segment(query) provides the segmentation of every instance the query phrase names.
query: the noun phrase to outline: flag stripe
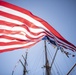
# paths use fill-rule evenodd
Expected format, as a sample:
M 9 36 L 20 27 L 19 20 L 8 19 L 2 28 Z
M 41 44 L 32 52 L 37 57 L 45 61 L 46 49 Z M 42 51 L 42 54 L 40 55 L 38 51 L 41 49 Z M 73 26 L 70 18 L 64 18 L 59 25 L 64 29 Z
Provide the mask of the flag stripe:
M 37 38 L 31 38 L 31 40 L 29 38 L 28 39 L 23 39 L 23 38 L 15 38 L 16 37 L 6 36 L 6 35 L 4 35 L 0 37 L 0 40 L 2 39 L 5 39 L 6 41 L 3 41 L 3 42 L 6 42 L 6 41 L 13 41 L 16 40 L 17 41 L 23 42 L 24 41 L 26 42 L 26 41 L 32 41 L 35 42 L 38 39 L 38 40 L 42 39 L 44 37 L 44 35 L 41 36 Z M 0 43 L 0 44 L 2 44 Z M 0 41 L 1 42 L 1 41 Z
M 29 27 L 33 27 L 33 28 L 39 28 L 38 26 L 34 25 L 32 22 L 29 22 L 28 20 L 25 19 L 26 16 L 24 15 L 22 17 L 20 15 L 22 15 L 22 14 L 19 14 L 18 16 L 17 15 L 14 15 L 15 13 L 11 14 L 7 12 L 8 13 L 2 11 L 0 12 L 1 13 L 1 16 L 9 18 L 9 19 L 16 20 L 16 21 L 20 21 L 22 23 L 28 25 Z M 10 10 L 7 10 L 10 11 Z M 20 16 L 20 17 L 19 16 Z
M 12 22 L 0 21 L 0 24 L 3 25 L 8 26 L 12 28 L 13 27 L 17 27 L 15 26 L 19 27 L 20 26 L 21 28 L 25 28 L 23 30 L 27 27 L 25 24 L 20 24 L 22 25 L 11 23 Z M 31 32 L 36 33 L 44 32 L 44 30 L 40 28 L 34 28 L 28 27 L 28 28 Z
M 33 26 L 38 26 L 39 27 L 39 26 L 43 28 L 48 29 L 40 23 L 42 23 L 34 19 L 35 18 L 35 15 L 34 18 L 30 17 L 31 14 L 30 15 L 28 15 L 26 13 L 23 13 L 22 11 L 18 11 L 10 8 L 10 7 L 8 11 L 4 11 L 8 13 L 10 12 L 12 15 L 15 15 L 20 17 L 26 19 L 27 21 L 29 21 L 29 23 L 32 25 L 33 24 Z M 6 7 L 4 8 L 1 7 L 3 11 L 3 9 L 5 9 Z M 26 10 L 25 12 L 27 12 Z M 10 11 L 8 12 L 8 11 Z M 37 17 L 38 18 L 38 17 Z M 17 20 L 17 19 L 16 20 Z M 30 22 L 31 22 L 31 23 Z M 31 23 L 32 23 L 32 24 Z
M 76 51 L 76 47 L 73 44 L 71 45 L 66 43 L 67 43 L 61 40 L 53 35 L 53 39 L 56 40 L 57 44 L 60 46 L 64 47 L 64 48 L 69 49 Z M 50 34 L 50 33 L 49 33 Z M 50 35 L 49 36 L 50 36 Z M 65 46 L 65 47 L 64 46 Z
M 0 49 L 0 53 L 3 52 L 11 50 L 19 49 L 24 48 L 29 48 L 37 43 L 38 42 L 28 42 L 30 43 L 22 44 L 13 45 L 9 46 L 11 45 L 5 46 L 0 46 L 1 50 Z
M 24 12 L 25 11 L 25 9 L 23 9 L 21 8 L 22 9 L 21 11 L 18 9 L 17 5 L 16 8 L 13 7 L 12 8 L 14 11 L 16 10 L 17 12 L 14 12 L 13 14 L 16 13 L 16 15 L 20 16 L 18 14 L 20 14 L 21 16 L 20 17 L 23 17 L 24 18 L 35 24 L 38 26 L 40 25 L 40 27 L 43 27 L 45 29 L 47 28 L 47 30 L 50 30 L 50 32 L 51 32 L 56 35 L 54 35 L 61 39 L 59 39 L 67 43 L 68 44 L 73 46 L 75 46 L 70 43 L 66 40 L 52 27 L 49 24 L 40 18 L 38 17 L 33 15 L 33 16 L 30 13 L 28 13 L 29 11 L 26 10 L 26 13 Z M 42 23 L 40 21 L 42 21 Z M 45 25 L 45 27 L 43 25 Z M 9 12 L 12 13 L 12 12 Z M 21 12 L 23 12 L 21 13 Z M 26 14 L 28 14 L 26 15 Z M 24 15 L 22 16 L 22 15 Z M 28 16 L 28 15 L 30 15 Z M 42 24 L 44 24 L 42 25 Z M 7 6 L 8 7 L 8 6 Z M 11 8 L 11 7 L 10 7 Z M 19 12 L 18 11 L 19 11 Z M 18 12 L 18 13 L 17 13 Z M 23 14 L 24 13 L 24 14 Z M 30 17 L 31 16 L 31 17 Z
M 13 40 L 25 40 L 23 41 L 30 40 L 28 38 L 23 36 L 21 39 L 18 35 L 17 37 L 15 36 L 16 37 L 12 36 L 3 34 L 1 36 L 0 34 L 0 38 L 8 39 Z M 4 42 L 4 41 L 3 40 L 3 42 Z
M 24 47 L 23 45 L 20 47 L 21 46 L 17 47 L 9 48 L 1 49 L 0 52 L 1 53 L 10 51 L 14 50 L 18 49 L 16 50 L 24 48 L 29 48 L 37 43 L 38 42 L 33 42 L 35 43 L 30 43 L 25 45 Z M 2 46 L 1 45 L 1 47 L 2 47 Z M 4 47 L 4 46 L 3 45 L 3 47 Z
M 34 33 L 29 30 L 30 29 L 25 28 L 25 29 L 22 27 L 16 27 L 16 26 L 12 28 L 7 26 L 1 25 L 0 28 L 0 33 L 2 33 L 2 32 L 6 34 L 14 34 L 27 35 L 32 36 L 30 37 L 35 38 L 39 36 L 43 33 L 45 32 Z
M 9 22 L 9 21 L 16 24 L 24 24 L 22 22 L 15 20 L 2 16 L 0 16 L 0 20 L 5 20 L 3 21 Z
M 0 38 L 0 42 L 3 42 L 4 40 L 4 44 L 6 42 L 7 44 L 7 42 L 18 41 L 16 40 L 12 40 L 4 38 Z
M 76 51 L 76 46 L 75 46 L 69 42 L 58 33 L 52 26 L 42 19 L 34 15 L 29 11 L 20 7 L 17 6 L 4 1 L 0 1 L 0 10 L 1 8 L 0 17 L 0 52 L 3 52 L 16 49 L 23 48 L 28 48 L 34 45 L 38 42 L 45 36 L 49 36 L 51 40 L 55 41 L 58 46 L 61 46 L 67 49 L 72 49 L 70 50 Z

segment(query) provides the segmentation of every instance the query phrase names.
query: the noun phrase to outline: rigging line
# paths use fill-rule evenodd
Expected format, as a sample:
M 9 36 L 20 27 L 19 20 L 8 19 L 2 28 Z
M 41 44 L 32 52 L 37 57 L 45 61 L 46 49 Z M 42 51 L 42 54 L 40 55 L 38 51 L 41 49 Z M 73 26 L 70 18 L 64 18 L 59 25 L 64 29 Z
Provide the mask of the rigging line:
M 47 50 L 52 60 L 52 57 L 50 53 L 52 53 L 50 49 L 48 49 L 49 48 L 49 46 L 47 48 Z M 55 62 L 57 61 L 55 60 Z M 60 75 L 60 74 L 57 74 Z M 50 50 L 50 51 L 49 50 Z M 55 64 L 55 63 L 54 63 Z M 56 66 L 56 65 L 55 66 Z M 56 67 L 57 68 L 57 67 Z M 58 73 L 59 73 L 59 72 Z M 62 75 L 63 75 L 63 74 Z
M 52 69 L 53 64 L 55 60 L 55 58 L 59 49 L 58 47 L 57 49 L 54 56 L 52 61 L 51 64 L 51 68 L 49 69 Z
M 68 75 L 69 75 L 74 68 L 75 66 L 76 68 L 76 62 L 67 74 Z
M 47 51 L 48 51 L 50 57 L 51 57 L 52 60 L 52 56 L 53 56 L 52 51 L 50 50 L 49 44 L 47 45 Z M 50 50 L 50 51 L 49 50 Z
M 62 75 L 63 75 L 62 71 L 60 70 L 60 66 L 59 68 L 57 61 L 55 60 L 54 66 L 56 67 L 58 75 Z M 62 73 L 61 74 L 59 73 L 61 72 Z M 58 68 L 57 69 L 57 67 L 58 67 Z
M 68 71 L 71 66 L 69 66 L 64 57 L 65 63 L 68 65 L 66 65 L 68 69 Z M 68 58 L 70 62 L 69 64 L 72 64 L 72 61 L 71 63 L 72 59 L 70 57 Z M 68 75 L 69 75 L 69 74 L 68 73 Z
M 43 54 L 44 59 L 43 61 L 45 66 L 46 61 L 45 63 L 45 51 L 43 49 L 44 55 Z M 43 67 L 42 66 L 43 70 L 43 75 L 44 75 L 45 68 Z M 48 50 L 47 49 L 47 45 L 46 48 L 47 52 Z M 48 51 L 47 54 L 48 56 Z M 46 43 L 47 43 L 47 42 L 46 41 Z
M 60 75 L 59 71 L 56 65 L 55 66 L 55 62 L 54 65 L 57 71 L 57 74 Z
M 48 45 L 47 50 L 51 58 L 51 61 L 53 59 L 52 56 L 53 56 L 52 52 L 49 47 Z M 50 50 L 50 51 L 49 52 L 49 50 Z M 50 58 L 49 57 L 49 59 L 50 59 Z
M 49 44 L 47 48 L 48 48 L 48 52 L 50 56 L 53 55 L 51 50 L 50 50 L 50 48 L 49 48 Z M 51 57 L 51 59 L 53 58 Z M 57 61 L 55 60 L 55 62 Z M 60 67 L 58 66 L 58 67 Z M 58 72 L 58 73 L 60 73 Z M 62 75 L 64 75 L 62 74 Z M 50 50 L 50 51 L 49 50 Z M 51 54 L 50 54 L 51 53 Z M 55 64 L 55 63 L 54 63 Z M 60 68 L 59 68 L 60 69 Z M 62 73 L 62 72 L 61 72 Z
M 66 64 L 67 69 L 69 69 L 68 63 L 67 63 L 65 58 L 63 54 L 62 56 Z M 70 61 L 70 63 L 71 63 L 71 62 Z
M 44 49 L 43 52 L 43 66 L 45 63 L 45 58 Z M 45 70 L 42 66 L 43 70 L 43 75 L 44 75 Z
M 50 49 L 48 49 L 48 47 L 47 47 L 47 51 L 48 51 L 50 57 L 51 57 L 51 60 L 50 60 L 50 58 L 49 59 L 50 61 L 52 60 L 52 55 L 51 55 L 52 54 L 52 51 Z M 49 50 L 50 50 L 50 51 Z
M 41 58 L 43 54 L 43 51 L 41 47 L 40 49 L 41 51 L 39 55 L 38 54 L 38 59 L 36 57 L 36 60 L 40 60 L 39 61 L 39 62 L 36 63 L 36 61 L 34 65 L 37 64 L 39 64 L 34 68 L 36 73 L 38 67 L 40 63 L 40 61 L 42 58 Z
M 52 52 L 50 52 L 52 50 L 48 49 L 48 47 L 47 47 L 47 53 L 49 53 L 50 58 L 51 57 L 51 61 L 53 58 L 52 58 L 52 55 L 50 53 L 52 53 Z M 52 68 L 53 69 L 53 73 L 55 73 L 54 69 Z M 57 71 L 57 73 L 59 72 Z M 48 46 L 48 45 L 47 45 Z M 50 51 L 49 50 L 50 50 Z M 49 59 L 50 60 L 50 59 Z M 54 74 L 55 75 L 55 74 Z M 59 74 L 58 74 L 59 75 Z
M 62 74 L 60 75 L 64 75 L 61 70 L 59 66 L 60 64 L 57 63 L 57 61 L 56 59 L 54 65 L 59 68 L 56 68 L 60 71 L 58 72 Z
M 54 69 L 52 67 L 51 75 L 56 75 L 57 75 Z M 53 73 L 54 73 L 55 74 L 53 74 Z
M 39 61 L 40 61 L 41 59 L 41 58 L 43 54 L 42 55 L 43 51 L 42 51 L 39 59 L 40 59 Z M 40 63 L 41 62 L 38 62 L 37 68 L 38 67 Z M 36 69 L 35 72 L 37 69 L 36 67 Z
M 73 60 L 71 58 L 74 58 L 74 57 L 70 57 L 68 59 L 70 63 L 69 64 L 66 62 L 67 59 L 63 57 L 64 60 L 64 59 L 68 70 L 70 67 L 69 65 L 71 65 L 76 62 L 73 62 Z M 64 55 L 63 55 L 64 56 Z M 71 62 L 72 61 L 72 62 Z
M 72 60 L 70 57 L 69 59 L 72 64 L 71 60 L 72 62 Z M 74 59 L 75 61 L 76 59 L 76 58 Z M 74 61 L 73 63 L 75 63 Z M 73 58 L 74 58 L 74 57 L 73 56 Z
M 50 52 L 47 52 L 50 53 Z M 49 51 L 49 50 L 48 50 Z M 54 70 L 53 71 L 54 71 Z
M 12 72 L 12 75 L 14 74 L 14 72 L 20 61 L 18 61 L 15 66 Z
M 14 72 L 16 68 L 20 62 L 20 60 L 23 58 L 21 57 L 17 62 L 14 67 L 12 71 L 12 75 L 14 75 Z M 20 56 L 22 56 L 26 53 L 24 51 L 24 53 Z
M 45 70 L 42 66 L 43 70 L 43 75 L 44 75 L 44 72 Z M 43 66 L 44 64 L 44 59 L 43 60 Z M 44 54 L 43 57 L 44 58 Z
M 48 49 L 47 50 L 48 52 L 51 57 L 52 60 L 52 57 Z

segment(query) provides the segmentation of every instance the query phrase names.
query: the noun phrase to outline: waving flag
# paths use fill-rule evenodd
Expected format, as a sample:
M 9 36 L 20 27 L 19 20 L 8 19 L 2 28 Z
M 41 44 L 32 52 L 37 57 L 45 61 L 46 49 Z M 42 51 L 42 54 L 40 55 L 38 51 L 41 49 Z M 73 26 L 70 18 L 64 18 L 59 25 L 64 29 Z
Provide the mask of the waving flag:
M 76 47 L 61 36 L 52 26 L 42 19 L 34 15 L 29 11 L 20 7 L 17 6 L 4 1 L 0 1 L 0 53 L 3 52 L 10 51 L 22 48 L 28 48 L 34 45 L 38 42 L 45 36 L 49 36 L 52 41 L 55 41 L 57 45 L 67 49 L 69 49 L 73 51 L 76 51 Z

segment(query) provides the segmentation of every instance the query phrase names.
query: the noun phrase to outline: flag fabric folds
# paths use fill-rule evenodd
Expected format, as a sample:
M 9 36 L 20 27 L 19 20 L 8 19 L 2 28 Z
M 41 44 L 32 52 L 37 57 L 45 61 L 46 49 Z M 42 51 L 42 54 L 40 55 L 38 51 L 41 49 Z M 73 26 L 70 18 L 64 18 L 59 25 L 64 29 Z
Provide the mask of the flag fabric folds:
M 51 40 L 55 41 L 57 46 L 60 46 L 66 49 L 69 49 L 73 51 L 76 51 L 76 46 L 73 45 L 73 44 L 69 42 L 58 33 L 52 26 L 42 19 L 34 15 L 29 11 L 27 10 L 12 4 L 4 1 L 0 0 L 0 53 L 8 51 L 10 51 L 23 48 L 29 48 L 37 43 L 45 36 L 49 36 Z

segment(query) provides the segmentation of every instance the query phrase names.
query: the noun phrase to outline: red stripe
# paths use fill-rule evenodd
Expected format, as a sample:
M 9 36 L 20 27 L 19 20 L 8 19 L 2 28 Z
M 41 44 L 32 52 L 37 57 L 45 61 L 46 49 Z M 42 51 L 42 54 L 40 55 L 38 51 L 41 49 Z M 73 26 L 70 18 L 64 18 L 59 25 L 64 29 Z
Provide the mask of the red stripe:
M 12 31 L 12 27 L 10 30 L 4 29 L 0 29 L 0 33 L 11 34 L 17 34 L 24 35 L 20 32 L 24 32 L 21 30 L 15 31 L 17 30 Z M 44 32 L 39 32 L 35 33 L 30 31 L 26 26 L 21 26 L 21 28 L 26 28 L 24 29 L 28 31 L 26 32 L 28 32 L 32 35 L 37 36 L 41 34 L 42 33 L 46 33 Z M 25 31 L 24 33 L 28 35 Z
M 28 48 L 29 48 L 35 45 L 37 42 L 34 43 L 27 46 L 19 47 L 15 48 L 11 48 L 0 50 L 0 53 L 6 52 L 19 49 Z
M 18 6 L 14 5 L 10 3 L 8 3 L 4 1 L 0 1 L 0 5 L 10 8 L 14 10 L 16 10 L 25 14 L 32 16 L 33 15 L 34 16 L 31 12 Z
M 0 42 L 0 46 L 5 46 L 16 45 L 21 45 L 29 43 L 29 41 L 20 41 L 19 39 L 19 41 L 7 42 Z M 31 42 L 31 41 L 30 40 L 30 42 Z
M 1 35 L 0 38 L 2 38 L 12 40 L 16 40 L 23 41 L 27 41 L 21 38 L 12 37 L 7 35 Z
M 75 47 L 71 46 L 68 45 L 61 42 L 57 40 L 57 41 L 59 44 L 60 45 L 67 49 L 68 48 L 71 50 L 76 50 Z
M 15 40 L 23 42 L 26 41 L 24 42 L 31 41 L 36 41 L 40 39 L 43 39 L 41 38 L 45 35 L 40 36 L 37 38 L 33 38 L 27 35 L 27 38 L 29 39 L 25 40 L 23 38 L 19 38 L 13 37 L 7 35 L 6 37 L 6 35 L 2 35 L 1 37 L 0 35 L 0 38 L 3 38 L 9 40 Z M 4 41 L 3 40 L 3 42 L 4 42 Z M 7 45 L 8 45 L 8 44 L 7 43 Z
M 19 40 L 19 39 L 8 36 L 4 35 L 0 36 L 0 38 L 2 38 L 12 40 Z
M 59 41 L 61 39 L 56 39 L 58 46 L 65 47 L 63 48 L 69 49 L 75 51 L 76 49 L 76 47 L 74 47 L 68 44 L 64 44 L 63 42 Z M 54 40 L 55 40 L 53 36 L 50 36 L 50 33 L 47 35 Z
M 0 15 L 5 16 L 3 17 L 7 17 L 14 20 L 18 20 L 19 21 L 32 28 L 39 28 L 39 27 L 35 25 L 31 22 L 21 17 L 10 14 L 2 11 L 0 11 Z
M 17 26 L 21 26 L 19 25 L 14 23 L 8 22 L 1 20 L 0 21 L 0 25 L 6 25 L 12 27 Z
M 0 29 L 0 33 L 7 34 L 7 35 L 10 34 L 14 35 L 15 34 L 23 35 L 24 37 L 24 34 L 20 33 L 24 31 L 17 31 L 5 30 L 7 29 L 3 30 L 5 29 Z M 31 34 L 35 36 L 37 36 L 41 34 L 42 33 L 46 34 L 44 33 L 46 32 L 42 32 L 34 33 L 29 30 L 28 27 L 24 26 L 21 26 L 21 29 L 23 27 L 24 28 Z M 33 37 L 31 36 L 29 36 L 25 31 L 26 36 L 27 34 L 26 38 L 27 36 L 31 38 Z
M 38 17 L 33 15 L 30 11 L 27 10 L 17 6 L 12 4 L 10 4 L 6 2 L 1 2 L 1 5 L 5 6 L 14 10 L 16 10 L 23 13 L 28 15 L 35 19 L 36 20 L 40 22 L 47 28 L 49 28 L 47 29 L 51 31 L 49 32 L 52 32 L 56 37 L 65 42 L 68 44 L 69 44 L 75 47 L 75 46 L 63 38 L 55 29 L 42 19 Z
M 64 41 L 64 39 L 55 29 L 42 19 L 34 15 L 29 11 L 20 7 L 17 6 L 6 2 L 3 2 L 2 0 L 1 5 L 2 5 L 6 7 L 10 8 L 14 10 L 16 10 L 25 14 L 29 15 L 30 16 L 41 23 L 49 30 L 51 31 L 49 32 L 51 32 L 56 36 L 59 38 L 62 38 Z
M 36 38 L 33 38 L 28 35 L 25 36 L 33 41 L 35 40 L 35 41 L 39 39 L 43 39 L 41 38 L 45 36 L 46 35 L 42 35 Z
M 12 31 L 8 30 L 0 29 L 0 33 L 3 33 L 8 35 L 9 34 L 14 34 L 12 35 L 16 34 L 20 34 L 21 35 L 20 31 Z
M 51 33 L 46 32 L 46 31 L 45 29 L 46 35 L 48 35 L 55 40 L 56 38 L 58 45 L 59 45 L 64 47 L 65 48 L 71 49 L 76 51 L 76 46 L 75 46 L 71 43 L 69 42 L 60 35 L 52 26 L 49 26 L 51 25 L 47 23 L 47 22 L 40 18 L 34 15 L 29 11 L 27 10 L 12 4 L 2 1 L 1 0 L 0 5 L 10 8 L 14 10 L 16 10 L 22 13 L 26 14 L 34 19 L 39 22 L 43 24 L 50 32 Z M 11 17 L 11 19 L 14 19 L 24 23 L 24 24 L 29 26 L 30 27 L 35 28 L 39 28 L 39 27 L 32 23 L 21 17 L 10 14 L 3 12 L 1 12 L 1 15 L 7 17 Z M 28 27 L 23 26 L 26 30 L 27 28 L 27 31 L 34 35 L 36 35 L 30 31 Z M 32 36 L 31 38 L 29 35 L 26 36 L 32 40 Z M 41 34 L 39 33 L 35 34 L 37 35 Z M 62 42 L 61 43 L 61 41 L 62 41 Z M 63 42 L 64 42 L 64 43 L 63 44 Z M 65 45 L 65 43 L 66 43 L 66 44 Z M 62 44 L 63 45 L 61 45 L 61 44 Z

